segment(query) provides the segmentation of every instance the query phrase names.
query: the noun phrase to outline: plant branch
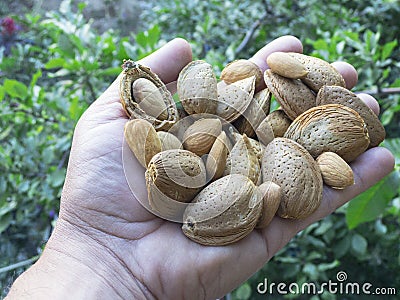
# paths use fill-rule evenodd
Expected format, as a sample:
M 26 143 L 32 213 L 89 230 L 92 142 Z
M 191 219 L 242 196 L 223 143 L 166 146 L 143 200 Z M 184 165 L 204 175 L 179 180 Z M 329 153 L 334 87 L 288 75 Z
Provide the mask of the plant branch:
M 244 38 L 237 48 L 235 49 L 235 53 L 236 55 L 242 51 L 248 44 L 252 38 L 256 30 L 261 24 L 264 18 L 265 19 L 267 15 L 267 12 L 265 12 L 262 16 L 253 23 L 250 28 L 246 33 L 246 34 Z
M 395 94 L 400 94 L 400 88 L 396 87 L 394 88 L 384 88 L 373 90 L 366 90 L 356 92 L 358 93 L 365 93 L 375 97 L 378 96 L 383 96 Z
M 0 274 L 3 273 L 11 271 L 15 269 L 29 265 L 30 265 L 36 261 L 39 257 L 39 255 L 38 255 L 31 258 L 14 264 L 1 268 L 0 269 Z

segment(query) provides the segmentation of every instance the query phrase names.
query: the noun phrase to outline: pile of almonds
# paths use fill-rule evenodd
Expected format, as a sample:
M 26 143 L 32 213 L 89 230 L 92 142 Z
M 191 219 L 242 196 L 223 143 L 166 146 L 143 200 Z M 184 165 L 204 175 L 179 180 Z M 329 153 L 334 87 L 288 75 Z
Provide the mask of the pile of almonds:
M 324 183 L 332 188 L 341 189 L 354 184 L 353 173 L 348 163 L 355 159 L 368 148 L 377 146 L 384 140 L 385 131 L 378 118 L 357 95 L 346 89 L 343 77 L 331 64 L 318 58 L 296 53 L 275 52 L 266 59 L 270 68 L 263 74 L 257 65 L 248 60 L 241 59 L 232 62 L 224 68 L 218 81 L 210 64 L 200 60 L 191 62 L 180 72 L 177 83 L 177 101 L 163 82 L 148 68 L 130 60 L 124 61 L 120 90 L 122 104 L 130 119 L 126 124 L 124 132 L 125 139 L 134 156 L 146 170 L 145 175 L 148 194 L 148 208 L 156 215 L 169 220 L 183 223 L 182 230 L 187 237 L 203 245 L 226 245 L 242 239 L 254 229 L 267 227 L 275 215 L 283 218 L 302 219 L 313 213 L 320 205 Z M 270 106 L 272 95 L 281 107 L 271 113 Z

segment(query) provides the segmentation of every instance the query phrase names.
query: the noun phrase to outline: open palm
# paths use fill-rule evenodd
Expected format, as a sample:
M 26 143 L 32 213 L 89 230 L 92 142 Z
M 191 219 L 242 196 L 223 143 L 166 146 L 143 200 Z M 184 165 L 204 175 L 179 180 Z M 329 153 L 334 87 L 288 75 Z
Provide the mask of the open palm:
M 355 175 L 355 185 L 343 191 L 336 191 L 325 187 L 323 201 L 320 208 L 310 217 L 302 221 L 284 220 L 276 216 L 267 229 L 254 231 L 246 238 L 232 245 L 220 247 L 206 247 L 193 242 L 183 235 L 180 224 L 165 221 L 149 213 L 137 200 L 129 187 L 124 173 L 122 153 L 123 129 L 127 119 L 120 103 L 118 78 L 109 88 L 84 114 L 76 127 L 65 185 L 63 190 L 60 215 L 56 228 L 44 252 L 44 257 L 51 257 L 53 252 L 69 261 L 72 257 L 75 264 L 82 264 L 88 269 L 83 274 L 91 274 L 117 298 L 133 299 L 143 297 L 163 299 L 216 299 L 235 288 L 260 268 L 299 231 L 313 222 L 325 216 L 379 180 L 391 171 L 394 163 L 392 155 L 384 148 L 372 148 L 351 164 Z M 180 70 L 192 59 L 190 47 L 182 39 L 175 39 L 139 63 L 150 67 L 166 83 L 175 81 Z M 288 36 L 277 39 L 259 51 L 252 59 L 264 71 L 267 67 L 265 59 L 272 51 L 302 51 L 301 43 L 293 37 Z M 358 76 L 352 67 L 344 63 L 337 63 L 337 68 L 343 75 L 349 88 L 355 85 Z M 135 193 L 146 193 L 143 183 L 144 169 L 137 163 L 129 181 L 136 182 Z M 78 288 L 69 291 L 75 295 L 96 295 L 95 287 L 91 286 L 92 292 L 84 292 Z M 361 96 L 375 111 L 379 109 L 374 99 L 366 95 Z

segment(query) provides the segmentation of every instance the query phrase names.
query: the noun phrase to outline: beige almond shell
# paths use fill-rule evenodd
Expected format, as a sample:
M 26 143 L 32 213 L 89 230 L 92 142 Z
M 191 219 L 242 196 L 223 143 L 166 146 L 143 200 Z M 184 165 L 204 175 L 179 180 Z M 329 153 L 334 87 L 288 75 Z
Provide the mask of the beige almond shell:
M 292 121 L 282 109 L 277 109 L 269 114 L 266 118 L 266 119 L 270 124 L 272 128 L 275 137 L 283 137 L 286 131 L 290 125 Z
M 258 160 L 261 161 L 265 147 L 259 141 L 249 137 L 247 137 L 248 142 L 249 141 L 252 148 L 252 152 L 253 150 Z M 229 152 L 232 151 L 234 144 L 236 144 L 238 140 L 244 139 L 243 138 L 244 135 L 237 132 L 231 132 L 233 144 L 229 151 Z
M 294 79 L 300 79 L 305 77 L 308 75 L 308 71 L 304 64 L 294 57 L 289 54 L 285 52 L 272 52 L 267 58 L 267 63 L 271 70 L 275 73 L 284 77 Z
M 318 92 L 321 87 L 325 85 L 335 85 L 345 87 L 346 85 L 344 79 L 337 69 L 330 64 L 326 61 L 319 58 L 297 53 L 292 52 L 288 54 L 298 60 L 305 66 L 308 71 L 307 76 L 301 79 L 309 88 L 316 92 Z
M 270 123 L 266 117 L 261 123 L 256 130 L 256 134 L 259 141 L 265 146 L 267 145 L 275 138 L 273 129 Z
M 328 104 L 326 105 L 318 106 L 310 109 L 299 116 L 294 120 L 285 133 L 284 137 L 294 140 L 308 150 L 311 155 L 315 158 L 324 152 L 334 152 L 340 156 L 347 162 L 351 162 L 367 149 L 369 142 L 368 130 L 364 121 L 357 112 L 350 108 L 339 104 Z
M 192 240 L 203 245 L 220 246 L 233 243 L 243 238 L 252 232 L 259 218 L 262 206 L 259 197 L 254 193 L 255 189 L 254 183 L 245 176 L 238 174 L 231 174 L 223 177 L 211 183 L 200 192 L 193 201 L 186 209 L 184 215 L 184 223 L 181 229 L 185 235 Z
M 186 65 L 181 71 L 178 77 L 177 84 L 177 90 L 180 101 L 183 107 L 188 114 L 197 114 L 204 113 L 215 114 L 217 106 L 217 102 L 218 98 L 217 93 L 217 80 L 211 65 L 202 60 L 195 60 Z
M 234 123 L 234 125 L 241 134 L 245 134 L 249 137 L 255 137 L 255 129 L 259 126 L 262 121 L 268 114 L 270 109 L 270 105 L 272 93 L 266 88 L 265 88 L 255 94 L 250 104 L 241 117 L 238 118 Z
M 266 145 L 270 142 L 276 137 L 283 137 L 287 129 L 290 125 L 292 121 L 290 119 L 282 109 L 278 109 L 270 113 L 260 124 L 256 130 L 256 134 L 260 142 L 264 145 Z
M 134 155 L 142 166 L 146 168 L 149 162 L 153 156 L 162 151 L 162 147 L 161 142 L 154 127 L 147 121 L 143 119 L 132 119 L 125 124 L 124 129 L 124 136 L 127 143 Z
M 315 106 L 315 100 L 316 96 L 301 80 L 295 79 L 286 78 L 274 73 L 269 69 L 265 71 L 264 76 L 265 83 L 290 119 L 293 120 L 299 115 L 310 108 Z
M 207 179 L 210 179 L 210 182 L 220 178 L 223 174 L 225 169 L 227 158 L 229 152 L 228 139 L 226 133 L 222 131 L 215 141 L 209 152 L 209 154 L 206 161 Z
M 353 172 L 351 168 L 340 156 L 335 153 L 331 152 L 324 152 L 315 159 L 318 165 L 322 175 L 324 183 L 329 186 L 335 189 L 343 189 L 354 184 L 354 176 Z
M 176 149 L 183 149 L 183 146 L 181 142 L 176 136 L 169 132 L 162 131 L 158 131 L 157 134 L 161 142 L 162 147 L 162 151 Z
M 222 129 L 222 124 L 219 118 L 212 119 L 210 118 L 204 118 L 194 122 L 191 126 L 188 127 L 183 136 L 183 143 L 184 149 L 191 151 L 199 156 L 209 153 L 210 150 L 214 143 L 216 139 L 221 133 Z
M 278 207 L 277 215 L 283 218 L 300 219 L 305 218 L 311 214 L 319 207 L 322 197 L 323 183 L 321 174 L 317 165 L 313 158 L 304 147 L 292 140 L 285 138 L 276 138 L 266 146 L 262 162 L 262 170 L 263 182 L 272 182 L 280 186 L 282 192 L 282 196 L 279 208 Z
M 127 115 L 132 118 L 143 119 L 151 123 L 156 130 L 166 130 L 178 121 L 178 114 L 176 106 L 171 94 L 159 77 L 148 68 L 130 60 L 126 60 L 123 65 L 123 69 L 120 82 L 120 96 L 122 105 Z M 141 108 L 139 104 L 135 99 L 132 92 L 132 85 L 138 78 L 144 78 L 152 82 L 156 86 L 164 101 L 164 105 L 162 111 L 166 112 L 167 116 L 163 115 L 164 116 L 160 119 L 149 114 Z
M 260 195 L 261 200 L 262 204 L 262 211 L 256 226 L 256 228 L 261 229 L 265 228 L 269 225 L 276 213 L 279 207 L 282 196 L 282 191 L 279 185 L 269 181 L 263 183 L 257 187 L 257 191 Z
M 206 173 L 205 166 L 201 158 L 189 151 L 180 149 L 161 151 L 152 158 L 145 173 L 146 183 L 150 207 L 158 212 L 162 214 L 170 214 L 172 209 L 166 211 L 162 209 L 172 208 L 176 205 L 175 202 L 181 202 L 186 203 L 191 202 L 196 195 L 203 187 L 206 183 Z
M 384 140 L 386 135 L 385 130 L 378 117 L 364 102 L 361 98 L 360 98 L 354 93 L 347 89 L 343 87 L 337 86 L 323 86 L 319 91 L 317 95 L 316 103 L 317 105 L 332 104 L 341 104 L 351 108 L 358 112 L 365 122 L 367 126 L 370 140 L 370 144 L 369 147 L 376 147 Z
M 233 174 L 240 174 L 245 176 L 249 178 L 254 184 L 258 184 L 260 179 L 261 171 L 260 163 L 255 150 L 252 145 L 250 139 L 246 135 L 242 135 L 236 142 L 233 147 L 228 156 L 224 173 L 224 175 Z
M 255 75 L 235 82 L 226 86 L 222 81 L 218 85 L 218 103 L 216 111 L 216 115 L 217 115 L 228 122 L 232 122 L 239 118 L 244 112 L 250 104 L 253 98 L 255 90 Z
M 263 75 L 261 70 L 256 64 L 249 60 L 243 59 L 238 59 L 227 64 L 221 72 L 220 78 L 224 81 L 229 84 L 249 77 L 255 76 L 256 78 L 255 87 L 256 85 L 256 90 L 263 85 Z

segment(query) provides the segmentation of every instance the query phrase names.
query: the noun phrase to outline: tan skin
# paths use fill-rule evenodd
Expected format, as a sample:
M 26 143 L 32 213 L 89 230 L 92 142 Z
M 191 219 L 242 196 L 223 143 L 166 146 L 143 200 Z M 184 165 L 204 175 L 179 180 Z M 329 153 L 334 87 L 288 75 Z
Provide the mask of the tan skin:
M 300 221 L 286 220 L 276 217 L 267 229 L 254 231 L 246 238 L 232 245 L 221 247 L 207 247 L 194 243 L 183 235 L 179 224 L 165 221 L 149 213 L 134 197 L 125 178 L 122 161 L 123 128 L 127 118 L 120 104 L 117 79 L 90 107 L 80 119 L 75 130 L 68 170 L 61 200 L 61 207 L 57 225 L 41 257 L 35 265 L 17 279 L 12 287 L 7 299 L 143 299 L 215 299 L 224 295 L 242 283 L 260 268 L 298 232 L 314 222 L 324 217 L 381 179 L 394 168 L 394 159 L 389 150 L 379 147 L 368 150 L 351 164 L 355 177 L 355 185 L 341 191 L 325 187 L 323 200 L 319 209 L 309 218 Z M 149 66 L 167 83 L 175 81 L 179 72 L 192 58 L 190 46 L 183 39 L 175 39 L 153 54 L 143 59 L 140 63 Z M 302 52 L 302 45 L 296 38 L 286 35 L 265 46 L 251 58 L 264 71 L 267 67 L 265 60 L 269 53 L 276 51 L 289 51 Z M 357 74 L 352 66 L 342 62 L 334 65 L 345 77 L 348 88 L 352 88 L 357 82 Z M 375 99 L 367 95 L 360 95 L 362 99 L 378 114 L 380 109 Z M 138 166 L 136 176 L 143 177 L 143 169 Z M 134 188 L 139 192 L 145 191 L 145 186 L 139 185 Z

